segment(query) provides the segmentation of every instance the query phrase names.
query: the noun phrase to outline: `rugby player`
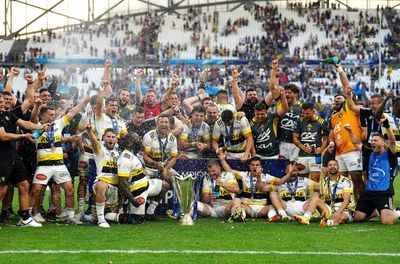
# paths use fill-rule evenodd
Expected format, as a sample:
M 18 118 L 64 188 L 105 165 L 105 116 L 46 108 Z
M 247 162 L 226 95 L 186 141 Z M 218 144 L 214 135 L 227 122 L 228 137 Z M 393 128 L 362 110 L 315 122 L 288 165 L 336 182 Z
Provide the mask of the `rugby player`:
M 254 140 L 252 135 L 250 126 L 247 118 L 243 117 L 237 121 L 232 111 L 228 110 L 222 111 L 221 117 L 216 121 L 213 132 L 212 141 L 212 146 L 213 150 L 217 152 L 219 148 L 218 141 L 222 135 L 227 153 L 227 159 L 239 159 L 243 162 L 246 162 L 250 156 L 254 156 L 255 154 L 253 146 L 254 146 Z
M 104 213 L 105 205 L 116 204 L 118 203 L 118 180 L 117 173 L 118 171 L 117 162 L 120 152 L 118 148 L 116 148 L 117 140 L 115 132 L 110 128 L 106 129 L 102 138 L 105 144 L 100 143 L 93 131 L 90 120 L 86 128 L 95 156 L 95 158 L 97 173 L 96 179 L 93 185 L 93 188 L 95 196 L 97 218 L 99 227 L 108 228 L 111 226 L 105 221 Z
M 62 218 L 66 217 L 67 221 L 73 224 L 78 224 L 81 222 L 75 218 L 74 205 L 74 193 L 73 186 L 70 174 L 63 161 L 63 150 L 61 144 L 62 131 L 64 127 L 68 125 L 70 120 L 82 110 L 86 106 L 91 97 L 87 97 L 74 107 L 63 117 L 55 120 L 55 112 L 53 108 L 49 107 L 44 107 L 40 110 L 42 123 L 51 123 L 53 124 L 47 132 L 39 136 L 36 143 L 37 153 L 37 168 L 33 180 L 32 185 L 30 205 L 34 209 L 33 212 L 34 217 L 37 222 L 45 222 L 44 218 L 41 216 L 39 204 L 40 196 L 43 186 L 47 185 L 48 181 L 53 178 L 57 184 L 61 184 L 66 194 L 66 209 L 60 217 Z
M 339 163 L 335 160 L 329 160 L 327 167 L 327 175 L 322 182 L 323 186 L 321 186 L 322 191 L 321 192 L 322 199 L 325 203 L 326 209 L 329 210 L 329 218 L 323 216 L 320 222 L 320 227 L 333 226 L 337 226 L 345 223 L 352 222 L 355 205 L 353 193 L 353 185 L 351 180 L 339 174 Z
M 305 168 L 300 173 L 304 177 L 312 177 L 310 178 L 318 183 L 321 171 L 322 151 L 327 147 L 328 127 L 327 122 L 323 119 L 315 114 L 314 104 L 310 103 L 304 103 L 302 106 L 302 117 L 297 121 L 297 125 L 293 134 L 293 143 L 300 149 L 297 162 L 303 164 Z
M 246 215 L 252 218 L 262 218 L 267 216 L 268 211 L 272 208 L 272 204 L 269 198 L 269 191 L 272 190 L 272 185 L 279 185 L 285 183 L 291 175 L 292 167 L 290 166 L 287 174 L 281 178 L 275 177 L 268 174 L 264 174 L 261 163 L 261 159 L 258 157 L 253 157 L 248 161 L 249 171 L 237 171 L 232 169 L 226 161 L 225 159 L 220 159 L 223 169 L 235 175 L 237 180 L 241 181 L 243 186 L 240 194 L 241 200 L 241 207 L 245 209 Z
M 205 113 L 205 109 L 201 106 L 194 107 L 191 115 L 192 117 L 189 121 L 189 125 L 185 125 L 182 133 L 179 137 L 178 145 L 182 151 L 180 158 L 198 159 L 202 157 L 202 152 L 210 147 L 210 129 L 208 125 L 204 121 Z
M 240 209 L 241 201 L 240 199 L 236 197 L 240 192 L 239 186 L 234 174 L 223 171 L 218 160 L 210 160 L 207 167 L 208 169 L 209 177 L 204 177 L 203 181 L 202 196 L 202 202 L 198 202 L 198 211 L 206 216 L 216 218 L 218 217 L 223 218 L 230 216 L 234 216 L 237 208 Z M 220 155 L 220 159 L 224 159 L 224 155 Z

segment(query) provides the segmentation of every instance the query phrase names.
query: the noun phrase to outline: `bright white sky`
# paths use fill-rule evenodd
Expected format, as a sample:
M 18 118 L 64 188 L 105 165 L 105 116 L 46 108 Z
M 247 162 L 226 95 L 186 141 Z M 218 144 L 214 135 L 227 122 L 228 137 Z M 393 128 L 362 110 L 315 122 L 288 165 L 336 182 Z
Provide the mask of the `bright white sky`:
M 13 21 L 12 19 L 13 32 L 21 28 L 43 12 L 42 10 L 31 7 L 27 7 L 23 4 L 17 2 L 13 2 Z M 66 0 L 56 7 L 53 11 L 64 13 L 77 18 L 83 19 L 87 19 L 87 0 Z M 48 13 L 39 20 L 30 26 L 28 30 L 39 30 L 42 28 L 53 27 L 76 23 L 78 21 L 59 16 L 54 14 Z M 400 3 L 400 0 L 371 0 L 368 7 L 366 0 L 340 0 L 343 2 L 348 4 L 353 7 L 375 9 L 378 4 L 382 5 L 388 2 L 390 6 L 392 6 Z M 143 3 L 136 0 L 126 0 L 111 12 L 125 13 L 136 10 L 145 11 L 148 7 L 146 3 Z M 118 0 L 95 0 L 95 16 L 96 16 L 104 12 L 108 6 L 110 7 L 120 1 Z M 58 2 L 60 0 L 18 0 L 18 1 L 31 3 L 44 8 L 49 8 Z M 0 2 L 0 35 L 4 34 L 4 0 Z M 217 2 L 223 0 L 186 0 L 183 5 L 200 3 L 205 2 Z M 151 1 L 163 6 L 167 6 L 168 0 L 153 0 Z M 231 4 L 218 7 L 221 8 L 228 9 L 233 7 L 237 4 Z M 280 3 L 285 5 L 287 0 L 285 0 Z M 313 1 L 306 0 L 302 1 L 306 3 Z M 152 9 L 155 7 L 151 6 L 149 7 Z M 297 2 L 300 0 L 296 0 L 293 2 Z M 178 3 L 178 0 L 173 1 Z M 213 10 L 214 6 L 210 9 Z

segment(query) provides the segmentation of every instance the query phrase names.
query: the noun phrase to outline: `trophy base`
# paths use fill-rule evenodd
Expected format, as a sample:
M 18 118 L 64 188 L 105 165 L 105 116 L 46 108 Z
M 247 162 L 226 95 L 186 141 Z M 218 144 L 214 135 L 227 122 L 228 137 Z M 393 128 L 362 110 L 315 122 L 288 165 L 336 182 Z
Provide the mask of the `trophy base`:
M 194 225 L 194 221 L 193 220 L 189 214 L 184 214 L 184 215 L 180 220 L 180 225 L 184 225 L 189 226 Z

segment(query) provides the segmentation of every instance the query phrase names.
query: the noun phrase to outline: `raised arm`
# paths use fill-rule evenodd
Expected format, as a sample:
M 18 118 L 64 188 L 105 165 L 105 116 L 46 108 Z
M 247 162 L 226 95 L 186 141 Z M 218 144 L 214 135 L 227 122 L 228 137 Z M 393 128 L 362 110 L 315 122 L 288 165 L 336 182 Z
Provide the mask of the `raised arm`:
M 281 107 L 278 111 L 277 109 L 277 115 L 281 117 L 290 110 L 289 109 L 289 108 L 287 100 L 285 93 L 285 89 L 282 87 L 275 87 L 279 92 L 279 94 L 281 102 Z
M 19 73 L 19 69 L 15 67 L 12 67 L 8 76 L 8 77 L 4 90 L 6 92 L 8 92 L 12 94 L 13 100 L 12 106 L 14 107 L 16 105 L 17 99 L 13 93 L 12 92 L 14 77 L 18 75 Z
M 238 85 L 238 79 L 241 73 L 242 72 L 239 73 L 237 68 L 235 68 L 232 72 L 232 79 L 230 85 L 231 83 L 232 94 L 234 99 L 236 110 L 240 110 L 242 108 L 243 104 L 245 101 L 245 95 L 240 89 Z
M 95 153 L 98 154 L 101 150 L 101 144 L 98 140 L 96 136 L 93 131 L 92 126 L 91 119 L 89 119 L 89 121 L 86 127 L 87 134 L 88 134 L 91 145 Z
M 103 76 L 102 81 L 108 81 L 109 84 L 111 83 L 111 70 L 112 62 L 109 60 L 108 60 L 105 62 Z M 112 87 L 109 85 L 105 87 L 104 88 L 104 97 L 107 98 L 111 97 L 113 94 Z
M 143 69 L 138 69 L 136 70 L 135 79 L 135 94 L 136 104 L 139 105 L 141 104 L 143 100 L 143 96 L 141 90 L 141 84 L 143 73 Z
M 217 154 L 223 169 L 227 172 L 229 172 L 235 175 L 239 174 L 237 173 L 239 172 L 235 170 L 230 167 L 225 158 L 226 158 L 226 153 L 223 149 L 219 150 Z
M 352 131 L 352 129 L 350 125 L 351 124 L 346 124 L 345 123 L 344 128 L 348 133 L 351 141 L 355 147 L 359 150 L 363 149 L 362 148 L 362 143 L 360 142 L 359 141 L 355 136 Z
M 392 129 L 390 126 L 388 119 L 384 118 L 386 119 L 381 120 L 381 125 L 385 128 L 386 128 L 388 135 L 388 141 L 389 146 L 388 146 L 390 150 L 393 154 L 397 153 L 397 148 L 396 139 Z
M 176 90 L 180 82 L 179 78 L 180 77 L 174 74 L 171 79 L 169 87 L 162 101 L 161 102 L 161 110 L 163 111 L 171 107 L 168 105 L 170 97 L 171 97 L 172 93 L 174 93 Z
M 270 79 L 268 84 L 269 90 L 269 92 L 265 98 L 265 103 L 269 106 L 272 104 L 273 100 L 277 98 L 279 95 L 279 91 L 274 88 L 277 86 L 279 86 L 279 77 L 280 73 L 279 64 L 279 60 L 273 60 L 271 70 Z
M 384 110 L 388 101 L 391 99 L 393 99 L 395 96 L 394 91 L 392 90 L 388 92 L 384 99 L 380 104 L 378 107 L 377 111 L 376 109 L 375 118 L 376 120 L 380 120 L 384 112 Z
M 343 90 L 343 94 L 347 94 L 347 91 L 352 88 L 347 78 L 346 72 L 343 69 L 340 64 L 334 64 L 335 69 L 336 68 L 339 75 L 340 80 L 342 85 Z
M 90 97 L 88 96 L 86 96 L 83 101 L 82 101 L 77 105 L 70 110 L 66 115 L 67 120 L 69 121 L 75 116 L 89 103 L 90 99 Z
M 346 91 L 344 93 L 346 100 L 347 104 L 350 110 L 358 114 L 360 113 L 361 106 L 357 106 L 354 101 L 353 98 L 352 88 L 353 87 L 349 86 L 345 88 L 342 88 Z
M 42 102 L 40 98 L 37 98 L 34 103 L 34 107 L 32 111 L 30 120 L 31 122 L 36 124 L 39 123 L 39 116 L 40 110 L 42 107 Z

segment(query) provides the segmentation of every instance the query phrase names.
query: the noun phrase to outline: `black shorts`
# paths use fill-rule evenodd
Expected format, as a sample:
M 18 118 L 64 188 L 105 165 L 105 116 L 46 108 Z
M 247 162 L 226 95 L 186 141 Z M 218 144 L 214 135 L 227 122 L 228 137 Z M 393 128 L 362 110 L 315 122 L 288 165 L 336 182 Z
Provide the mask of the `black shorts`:
M 28 176 L 26 168 L 21 158 L 22 157 L 17 156 L 14 160 L 1 160 L 0 163 L 0 184 L 4 185 L 12 183 L 11 184 L 15 185 L 25 180 L 28 180 Z
M 388 191 L 365 191 L 361 196 L 358 203 L 356 207 L 356 211 L 359 211 L 365 213 L 368 217 L 372 214 L 375 209 L 377 209 L 379 213 L 384 209 L 390 209 L 390 195 Z

